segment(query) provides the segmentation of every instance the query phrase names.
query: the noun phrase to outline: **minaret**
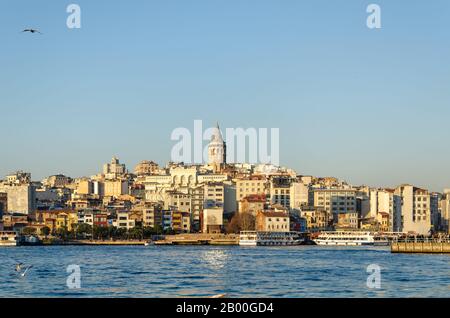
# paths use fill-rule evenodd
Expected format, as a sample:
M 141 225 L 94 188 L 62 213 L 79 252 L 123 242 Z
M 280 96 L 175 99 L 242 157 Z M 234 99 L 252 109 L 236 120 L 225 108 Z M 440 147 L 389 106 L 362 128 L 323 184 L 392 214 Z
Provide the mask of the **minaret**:
M 226 163 L 226 144 L 223 139 L 220 129 L 218 122 L 213 131 L 210 143 L 208 147 L 208 164 L 213 166 L 215 173 L 219 171 L 223 168 Z

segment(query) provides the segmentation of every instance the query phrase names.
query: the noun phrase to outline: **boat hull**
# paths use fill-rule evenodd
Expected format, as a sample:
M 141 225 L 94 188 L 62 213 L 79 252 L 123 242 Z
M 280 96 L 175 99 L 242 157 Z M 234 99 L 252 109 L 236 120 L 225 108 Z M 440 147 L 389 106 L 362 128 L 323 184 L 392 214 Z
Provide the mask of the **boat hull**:
M 18 246 L 17 242 L 0 242 L 0 247 L 13 247 Z
M 389 242 L 386 238 L 382 237 L 377 237 L 369 232 L 360 232 L 354 231 L 352 232 L 324 232 L 317 238 L 313 240 L 316 245 L 323 246 L 388 246 Z
M 292 246 L 301 245 L 305 241 L 298 237 L 297 233 L 290 232 L 286 233 L 270 232 L 245 232 L 247 233 L 241 234 L 239 244 L 241 246 Z
M 376 245 L 372 242 L 333 242 L 327 241 L 329 242 L 317 241 L 316 239 L 315 243 L 320 246 L 372 246 Z

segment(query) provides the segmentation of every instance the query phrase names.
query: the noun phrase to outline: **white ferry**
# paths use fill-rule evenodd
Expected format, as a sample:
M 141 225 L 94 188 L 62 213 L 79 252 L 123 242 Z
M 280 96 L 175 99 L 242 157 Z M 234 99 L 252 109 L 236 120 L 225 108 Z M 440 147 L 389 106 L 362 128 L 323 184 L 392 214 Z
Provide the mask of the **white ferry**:
M 296 232 L 266 232 L 248 231 L 244 231 L 240 233 L 239 244 L 241 246 L 289 246 L 300 245 L 304 240 L 300 238 L 299 234 Z
M 349 232 L 322 232 L 318 237 L 318 238 L 313 240 L 317 245 L 328 246 L 385 246 L 389 245 L 389 241 L 386 237 L 380 236 L 375 235 L 370 232 L 363 232 L 351 231 Z
M 3 246 L 16 246 L 18 245 L 18 241 L 17 232 L 11 231 L 0 231 L 0 247 Z

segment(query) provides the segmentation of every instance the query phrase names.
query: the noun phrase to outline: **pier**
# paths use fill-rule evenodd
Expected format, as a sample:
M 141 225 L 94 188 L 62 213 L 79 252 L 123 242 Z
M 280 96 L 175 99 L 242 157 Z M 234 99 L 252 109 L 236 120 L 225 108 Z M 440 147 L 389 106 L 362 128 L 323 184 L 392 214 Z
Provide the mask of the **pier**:
M 412 253 L 433 254 L 445 254 L 450 253 L 450 239 L 424 239 L 416 240 L 402 240 L 392 242 L 391 247 L 391 253 L 407 253 L 414 254 Z
M 107 240 L 103 241 L 99 240 L 81 240 L 59 241 L 51 241 L 47 240 L 47 241 L 42 242 L 42 245 L 59 246 L 144 246 L 147 241 L 141 240 L 142 241 L 132 240 L 119 240 L 115 241 Z
M 239 236 L 231 234 L 232 235 L 216 234 L 185 234 L 181 235 L 170 235 L 166 236 L 164 240 L 154 242 L 155 245 L 207 245 L 226 246 L 230 246 L 239 245 Z

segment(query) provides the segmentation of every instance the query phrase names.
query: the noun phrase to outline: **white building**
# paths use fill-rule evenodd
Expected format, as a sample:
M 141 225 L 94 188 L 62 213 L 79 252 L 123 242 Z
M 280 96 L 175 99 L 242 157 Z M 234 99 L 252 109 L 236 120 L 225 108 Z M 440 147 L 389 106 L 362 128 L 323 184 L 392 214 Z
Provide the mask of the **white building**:
M 400 225 L 399 231 L 406 232 L 415 233 L 419 235 L 429 235 L 431 228 L 431 210 L 430 195 L 428 191 L 423 189 L 417 188 L 411 185 L 402 185 L 397 188 L 395 192 L 396 195 L 400 196 L 401 200 L 401 212 L 398 214 L 400 218 L 399 226 Z
M 7 194 L 7 208 L 8 212 L 13 213 L 30 214 L 34 212 L 36 208 L 36 192 L 34 187 L 29 184 L 9 185 L 4 185 L 0 184 L 0 192 Z
M 440 204 L 441 215 L 440 226 L 440 230 L 446 232 L 450 234 L 450 189 L 446 189 L 442 198 Z
M 135 221 L 134 219 L 130 219 L 129 213 L 127 212 L 117 212 L 117 216 L 116 220 L 113 221 L 113 226 L 119 228 L 121 228 L 129 230 L 135 227 Z
M 210 209 L 204 209 L 203 212 L 202 233 L 221 233 L 223 225 L 223 208 L 212 208 Z
M 388 213 L 389 217 L 390 231 L 395 232 L 400 231 L 400 227 L 401 221 L 399 221 L 398 216 L 401 210 L 401 197 L 395 194 L 395 189 L 371 189 L 370 192 L 370 203 L 369 214 L 365 216 L 371 218 L 379 220 L 379 213 Z
M 291 196 L 290 201 L 290 208 L 293 209 L 297 210 L 301 210 L 301 208 L 309 205 L 309 187 L 304 184 L 300 182 L 293 182 L 291 185 L 290 192 Z

